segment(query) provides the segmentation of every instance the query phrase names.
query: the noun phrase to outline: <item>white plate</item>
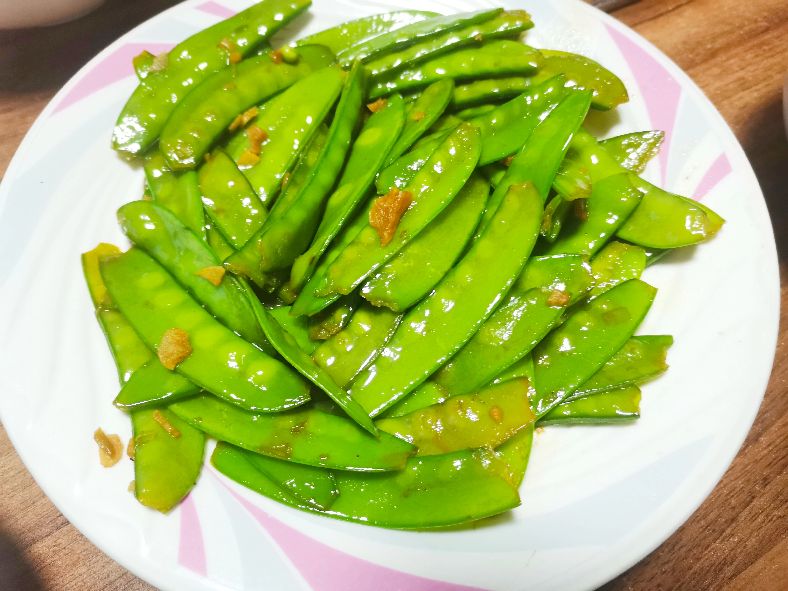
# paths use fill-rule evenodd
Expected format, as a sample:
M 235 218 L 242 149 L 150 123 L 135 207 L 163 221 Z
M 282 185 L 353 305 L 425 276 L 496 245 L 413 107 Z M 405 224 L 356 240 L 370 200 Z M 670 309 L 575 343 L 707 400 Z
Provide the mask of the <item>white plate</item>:
M 123 36 L 84 67 L 52 100 L 24 140 L 0 187 L 0 405 L 4 424 L 30 472 L 59 509 L 96 545 L 133 572 L 157 586 L 170 589 L 302 589 L 329 590 L 590 589 L 617 575 L 656 547 L 686 520 L 712 489 L 734 457 L 755 416 L 770 373 L 778 323 L 778 276 L 772 231 L 760 189 L 745 156 L 724 121 L 690 79 L 656 49 L 620 23 L 578 1 L 507 3 L 532 10 L 537 27 L 527 35 L 532 44 L 579 51 L 598 60 L 624 77 L 632 97 L 604 132 L 608 135 L 651 128 L 667 130 L 665 146 L 646 176 L 673 191 L 700 196 L 728 220 L 718 237 L 699 248 L 676 254 L 648 271 L 645 278 L 661 290 L 641 332 L 675 334 L 668 374 L 644 388 L 643 419 L 628 427 L 549 429 L 537 437 L 522 494 L 523 506 L 507 515 L 464 530 L 424 533 L 390 531 L 330 520 L 285 508 L 234 485 L 207 466 L 196 489 L 182 506 L 167 517 L 141 507 L 125 489 L 134 474 L 129 459 L 109 471 L 99 465 L 92 433 L 97 426 L 129 438 L 129 420 L 111 405 L 118 382 L 80 274 L 79 254 L 101 241 L 124 242 L 115 222 L 115 208 L 141 195 L 142 173 L 119 160 L 109 147 L 110 128 L 135 83 L 129 59 L 143 48 L 158 51 L 246 5 L 247 0 L 193 1 L 172 8 Z M 316 0 L 304 32 L 311 32 L 356 16 L 405 7 L 450 12 L 497 4 L 483 0 L 457 2 L 380 0 L 361 3 L 339 0 Z

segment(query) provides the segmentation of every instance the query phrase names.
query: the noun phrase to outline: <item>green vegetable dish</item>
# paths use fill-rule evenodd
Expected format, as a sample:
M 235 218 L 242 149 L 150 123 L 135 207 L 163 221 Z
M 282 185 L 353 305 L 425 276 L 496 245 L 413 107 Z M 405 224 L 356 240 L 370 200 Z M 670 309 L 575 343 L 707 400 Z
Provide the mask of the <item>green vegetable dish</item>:
M 497 9 L 450 15 L 407 10 L 358 19 L 279 47 L 270 37 L 307 11 L 309 0 L 263 0 L 250 8 L 185 40 L 163 57 L 144 53 L 134 61 L 139 81 L 114 127 L 113 148 L 145 169 L 146 185 L 140 200 L 121 206 L 117 217 L 132 246 L 126 251 L 106 243 L 81 256 L 89 292 L 121 378 L 115 406 L 130 416 L 133 436 L 126 450 L 135 462 L 134 493 L 142 505 L 167 513 L 186 496 L 199 478 L 207 441 L 216 440 L 210 461 L 219 472 L 262 495 L 304 511 L 375 526 L 412 529 L 452 526 L 516 508 L 536 430 L 575 425 L 631 424 L 640 417 L 641 385 L 664 372 L 672 336 L 636 334 L 658 291 L 640 278 L 646 267 L 667 251 L 711 239 L 723 225 L 722 217 L 691 199 L 662 190 L 638 176 L 658 151 L 663 134 L 650 130 L 597 139 L 583 126 L 590 111 L 612 111 L 629 98 L 619 77 L 585 56 L 531 47 L 522 40 L 534 23 L 526 11 Z M 117 463 L 124 448 L 117 436 L 95 433 L 103 465 Z

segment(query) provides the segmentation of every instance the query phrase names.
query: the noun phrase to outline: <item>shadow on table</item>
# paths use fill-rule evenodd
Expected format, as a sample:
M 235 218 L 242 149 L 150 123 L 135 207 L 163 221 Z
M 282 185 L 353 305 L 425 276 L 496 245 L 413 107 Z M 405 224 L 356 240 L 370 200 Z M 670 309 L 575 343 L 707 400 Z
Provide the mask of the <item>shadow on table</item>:
M 44 589 L 39 578 L 25 559 L 22 552 L 4 532 L 0 529 L 0 589 L 20 591 L 40 591 Z

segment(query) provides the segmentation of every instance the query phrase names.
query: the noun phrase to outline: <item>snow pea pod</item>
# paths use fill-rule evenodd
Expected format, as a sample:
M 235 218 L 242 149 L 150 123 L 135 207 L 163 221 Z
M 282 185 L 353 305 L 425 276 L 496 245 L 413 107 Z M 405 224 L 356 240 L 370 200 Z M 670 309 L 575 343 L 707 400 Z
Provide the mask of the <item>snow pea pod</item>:
M 468 393 L 490 382 L 501 372 L 529 353 L 561 319 L 567 307 L 584 295 L 591 285 L 591 277 L 587 266 L 578 255 L 540 257 L 532 259 L 506 299 L 481 326 L 478 331 L 456 355 L 431 378 L 453 396 Z
M 558 425 L 609 424 L 629 422 L 640 417 L 640 408 L 641 390 L 636 386 L 628 386 L 623 388 L 575 399 L 559 404 L 538 420 L 537 426 Z
M 238 114 L 283 90 L 314 71 L 324 68 L 333 62 L 333 57 L 327 49 L 316 46 L 306 46 L 298 49 L 299 56 L 296 64 L 276 63 L 268 56 L 261 56 L 245 60 L 233 67 L 214 73 L 180 101 L 173 111 L 161 132 L 160 149 L 173 169 L 195 168 L 215 141 L 230 125 Z
M 422 88 L 438 80 L 448 77 L 457 80 L 469 80 L 491 76 L 529 76 L 539 68 L 542 58 L 537 50 L 515 41 L 499 40 L 471 49 L 463 49 L 433 58 L 414 67 L 395 72 L 379 77 L 377 81 L 370 89 L 369 96 L 373 99 L 398 91 Z
M 457 126 L 450 128 L 423 138 L 408 152 L 402 155 L 389 165 L 380 171 L 375 182 L 376 188 L 380 194 L 385 194 L 393 187 L 404 189 L 416 174 L 427 162 L 440 145 Z
M 487 114 L 496 109 L 499 106 L 495 104 L 483 104 L 473 107 L 469 107 L 465 109 L 458 111 L 454 114 L 455 117 L 461 120 L 467 121 L 476 117 Z
M 350 388 L 351 394 L 372 416 L 378 415 L 412 391 L 464 345 L 492 313 L 500 300 L 508 291 L 525 265 L 538 235 L 538 225 L 542 209 L 541 198 L 531 184 L 513 186 L 504 198 L 489 227 L 472 245 L 466 254 L 429 295 L 407 313 L 399 327 L 376 361 L 356 378 Z
M 396 52 L 386 54 L 367 62 L 366 66 L 372 78 L 375 79 L 388 72 L 415 65 L 432 57 L 469 45 L 476 44 L 492 39 L 516 37 L 520 33 L 534 26 L 529 14 L 521 9 L 501 12 L 489 20 L 436 35 Z
M 645 131 L 626 134 L 606 139 L 599 142 L 607 151 L 623 168 L 639 174 L 643 172 L 648 162 L 657 155 L 664 138 L 664 131 Z
M 139 154 L 145 151 L 155 142 L 175 108 L 190 91 L 215 73 L 227 67 L 237 52 L 237 57 L 246 57 L 270 36 L 297 16 L 311 4 L 310 0 L 265 0 L 234 16 L 196 34 L 175 46 L 168 54 L 166 67 L 161 71 L 152 73 L 140 82 L 120 113 L 114 129 L 112 141 L 114 149 L 130 154 Z
M 376 439 L 344 417 L 312 409 L 307 409 L 271 414 L 252 414 L 209 395 L 200 395 L 172 404 L 169 408 L 181 418 L 214 438 L 256 453 L 296 463 L 339 470 L 354 470 L 372 472 L 403 469 L 407 458 L 415 451 L 412 445 L 382 432 Z
M 606 363 L 625 343 L 632 335 L 650 307 L 656 292 L 655 288 L 637 279 L 633 279 L 621 284 L 574 310 L 563 324 L 551 332 L 534 350 L 535 371 L 534 382 L 536 394 L 532 401 L 537 416 L 541 417 L 572 393 Z
M 573 207 L 571 202 L 564 199 L 559 195 L 554 195 L 548 202 L 545 208 L 540 233 L 549 243 L 554 243 L 557 239 L 564 224 Z
M 485 103 L 493 103 L 510 99 L 524 92 L 532 85 L 533 81 L 530 77 L 518 76 L 514 77 L 504 77 L 476 80 L 462 84 L 456 84 L 451 103 L 451 108 L 455 110 L 464 109 Z
M 495 456 L 506 464 L 509 469 L 509 478 L 515 487 L 519 488 L 523 480 L 528 465 L 533 442 L 534 426 L 531 424 L 521 430 L 495 450 Z
M 216 256 L 221 260 L 225 259 L 235 251 L 232 246 L 216 227 L 215 227 L 211 221 L 205 224 L 206 242 Z
M 417 236 L 386 264 L 379 268 L 361 288 L 362 296 L 376 307 L 385 306 L 396 312 L 404 311 L 430 292 L 460 257 L 472 235 L 484 210 L 489 193 L 489 184 L 478 175 L 473 175 L 451 203 Z
M 534 422 L 535 418 L 530 408 L 527 396 L 527 380 L 512 380 L 498 385 L 494 385 L 469 395 L 452 397 L 444 402 L 395 418 L 384 418 L 375 422 L 378 428 L 415 445 L 419 456 L 443 454 L 464 449 L 473 449 L 483 447 L 496 447 L 512 437 L 517 431 Z
M 472 24 L 479 23 L 489 20 L 501 13 L 504 9 L 495 9 L 433 17 L 372 38 L 364 42 L 354 45 L 343 51 L 338 52 L 337 58 L 342 64 L 347 65 L 359 60 L 366 63 L 376 56 L 397 51 L 421 41 L 434 37 L 448 31 L 459 29 Z
M 178 173 L 172 171 L 160 151 L 155 150 L 146 157 L 144 167 L 147 185 L 154 200 L 177 216 L 185 225 L 199 236 L 203 236 L 203 228 L 205 221 L 199 186 L 196 175 L 193 171 Z
M 593 298 L 621 283 L 630 279 L 636 279 L 640 277 L 646 266 L 646 252 L 640 247 L 620 242 L 614 241 L 609 243 L 592 259 L 591 268 L 594 279 L 594 285 L 589 293 L 589 297 Z
M 188 379 L 176 372 L 167 369 L 156 359 L 152 359 L 131 375 L 127 382 L 122 387 L 112 404 L 121 409 L 130 411 L 160 406 L 200 393 L 200 388 L 191 383 Z
M 335 190 L 327 202 L 324 214 L 310 247 L 294 261 L 287 290 L 293 294 L 298 293 L 313 273 L 320 258 L 337 235 L 347 224 L 360 201 L 366 196 L 388 152 L 393 145 L 404 124 L 404 106 L 401 99 L 390 97 L 386 108 L 375 113 L 367 120 L 353 145 L 344 170 Z
M 202 194 L 202 202 L 207 213 L 219 231 L 234 249 L 241 248 L 249 239 L 257 228 L 261 227 L 267 215 L 265 207 L 247 180 L 230 157 L 222 150 L 215 150 L 198 171 L 199 184 Z
M 275 412 L 301 405 L 309 399 L 308 386 L 284 364 L 270 357 L 222 325 L 189 296 L 161 266 L 140 250 L 133 249 L 117 257 L 101 263 L 102 276 L 113 299 L 148 347 L 158 352 L 162 342 L 173 329 L 178 329 L 187 335 L 191 352 L 177 364 L 177 371 L 197 385 L 230 402 L 246 409 L 264 412 Z
M 398 418 L 434 405 L 444 403 L 450 396 L 448 391 L 434 381 L 428 380 L 422 384 L 408 396 L 380 415 L 380 418 Z
M 359 115 L 363 97 L 365 79 L 363 65 L 356 63 L 347 77 L 323 148 L 309 174 L 309 178 L 304 181 L 296 195 L 287 195 L 292 202 L 289 206 L 277 207 L 262 226 L 243 247 L 226 261 L 229 268 L 248 277 L 259 286 L 265 285 L 267 272 L 288 267 L 309 245 L 319 222 L 325 200 L 341 171 Z
M 531 398 L 531 392 L 533 389 L 533 384 L 534 368 L 533 357 L 530 353 L 499 374 L 491 383 L 501 383 L 513 379 L 524 378 L 528 379 L 531 385 L 529 389 L 529 398 Z
M 308 319 L 308 329 L 310 339 L 318 341 L 323 340 L 327 340 L 340 331 L 349 323 L 356 310 L 361 303 L 361 297 L 355 292 L 336 302 L 318 314 Z
M 269 315 L 273 317 L 288 334 L 295 340 L 297 344 L 302 350 L 311 355 L 320 343 L 312 340 L 309 335 L 308 325 L 306 318 L 294 316 L 290 313 L 292 307 L 288 306 L 281 306 L 267 309 Z
M 139 81 L 144 80 L 151 72 L 155 72 L 154 65 L 156 60 L 156 56 L 146 50 L 144 50 L 132 58 L 132 66 Z

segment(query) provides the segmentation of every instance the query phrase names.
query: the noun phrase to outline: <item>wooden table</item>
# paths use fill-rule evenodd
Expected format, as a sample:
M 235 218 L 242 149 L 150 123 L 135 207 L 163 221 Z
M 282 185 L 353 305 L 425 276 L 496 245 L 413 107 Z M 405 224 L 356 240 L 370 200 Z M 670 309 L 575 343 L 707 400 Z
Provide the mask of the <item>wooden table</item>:
M 788 476 L 788 341 L 788 192 L 785 188 L 788 151 L 782 117 L 781 89 L 788 66 L 788 2 L 777 0 L 645 0 L 614 12 L 615 16 L 652 41 L 689 73 L 723 114 L 746 151 L 761 183 L 772 217 L 779 248 L 783 307 L 780 336 L 771 383 L 755 423 L 735 462 L 714 491 L 693 517 L 656 551 L 603 588 L 609 591 L 628 589 L 784 589 L 788 578 Z M 0 587 L 23 589 L 147 589 L 151 588 L 95 548 L 66 520 L 36 486 L 0 428 Z M 0 172 L 4 171 L 19 142 L 48 100 L 85 62 L 116 37 L 174 2 L 163 0 L 109 0 L 101 10 L 79 21 L 41 31 L 0 32 Z M 18 568 L 16 583 L 9 582 Z M 20 553 L 27 561 L 15 559 Z

